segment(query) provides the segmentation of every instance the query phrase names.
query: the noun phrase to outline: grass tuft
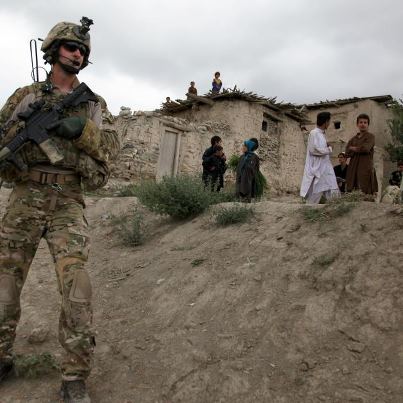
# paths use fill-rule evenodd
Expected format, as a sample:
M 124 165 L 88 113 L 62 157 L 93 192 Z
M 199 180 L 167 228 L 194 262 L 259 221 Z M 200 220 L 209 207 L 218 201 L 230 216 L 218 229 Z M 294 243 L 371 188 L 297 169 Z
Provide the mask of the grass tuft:
M 321 255 L 314 258 L 312 262 L 312 266 L 319 268 L 326 268 L 332 264 L 333 263 L 334 263 L 338 256 L 338 254 L 334 254 L 328 255 L 324 254 L 326 255 Z
M 236 206 L 226 207 L 220 209 L 214 213 L 215 220 L 218 225 L 224 226 L 248 222 L 255 214 L 255 210 L 251 207 L 247 207 L 243 205 L 234 205 Z
M 326 203 L 323 207 L 304 205 L 300 210 L 301 213 L 304 219 L 309 222 L 319 222 L 328 221 L 336 218 L 341 217 L 347 214 L 356 207 L 359 202 L 366 200 L 368 196 L 358 191 L 353 192 L 344 194 L 341 197 L 332 199 Z
M 198 259 L 194 259 L 191 263 L 192 267 L 196 267 L 202 264 L 206 259 L 204 258 L 200 258 Z
M 112 223 L 117 229 L 122 240 L 124 245 L 129 246 L 138 246 L 143 244 L 145 240 L 147 228 L 144 222 L 144 218 L 143 214 L 136 209 L 132 215 L 124 215 L 112 218 Z

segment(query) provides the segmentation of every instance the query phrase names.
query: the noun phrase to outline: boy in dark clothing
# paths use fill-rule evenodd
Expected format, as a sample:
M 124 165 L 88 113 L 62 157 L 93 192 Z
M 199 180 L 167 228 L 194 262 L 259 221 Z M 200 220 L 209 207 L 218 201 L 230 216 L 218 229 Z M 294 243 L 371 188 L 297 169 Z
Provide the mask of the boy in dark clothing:
M 334 171 L 339 189 L 341 193 L 345 193 L 346 177 L 348 168 L 346 154 L 342 152 L 338 154 L 339 165 L 334 166 Z
M 211 189 L 212 191 L 216 190 L 218 193 L 224 186 L 224 174 L 227 168 L 224 152 L 223 154 L 223 148 L 220 146 L 216 146 L 213 148 L 214 152 L 210 160 L 210 165 L 213 169 L 211 172 Z
M 202 178 L 206 188 L 210 184 L 212 192 L 215 190 L 215 185 L 217 181 L 219 182 L 218 186 L 216 190 L 219 191 L 223 186 L 223 176 L 226 169 L 226 158 L 221 145 L 223 140 L 218 136 L 213 136 L 211 139 L 211 147 L 205 150 L 202 159 L 203 173 Z
M 389 184 L 392 186 L 395 186 L 400 187 L 403 174 L 403 161 L 399 161 L 397 164 L 398 170 L 392 172 L 389 180 Z

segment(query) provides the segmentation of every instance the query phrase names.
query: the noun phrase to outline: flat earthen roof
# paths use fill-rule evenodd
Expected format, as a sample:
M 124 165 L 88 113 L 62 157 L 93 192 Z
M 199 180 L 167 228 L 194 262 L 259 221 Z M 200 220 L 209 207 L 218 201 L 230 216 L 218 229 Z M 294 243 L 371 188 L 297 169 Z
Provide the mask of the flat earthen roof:
M 277 113 L 283 113 L 292 119 L 301 122 L 307 122 L 309 121 L 301 109 L 302 108 L 290 103 L 277 102 L 275 97 L 269 98 L 258 95 L 252 92 L 247 92 L 239 90 L 235 85 L 234 89 L 224 89 L 220 94 L 214 94 L 210 92 L 202 96 L 197 96 L 191 95 L 190 99 L 183 100 L 179 99 L 167 103 L 163 103 L 161 108 L 159 111 L 168 115 L 174 115 L 179 112 L 189 109 L 194 105 L 206 104 L 210 105 L 225 100 L 242 100 L 247 102 L 260 104 Z
M 376 102 L 381 103 L 388 105 L 393 102 L 393 97 L 390 95 L 379 95 L 381 96 L 358 97 L 349 98 L 330 101 L 328 100 L 315 103 L 301 105 L 300 107 L 304 107 L 309 110 L 313 110 L 320 109 L 327 107 L 339 107 L 347 104 L 354 103 L 366 100 L 372 100 Z

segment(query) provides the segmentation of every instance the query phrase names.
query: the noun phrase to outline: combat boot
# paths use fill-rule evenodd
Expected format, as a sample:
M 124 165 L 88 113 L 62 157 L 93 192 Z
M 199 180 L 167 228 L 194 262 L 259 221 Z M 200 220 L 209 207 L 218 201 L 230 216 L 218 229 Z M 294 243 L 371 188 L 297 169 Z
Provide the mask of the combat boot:
M 77 380 L 73 381 L 63 381 L 61 388 L 61 395 L 65 403 L 91 403 L 91 400 L 87 392 L 86 387 L 84 380 Z
M 12 370 L 13 368 L 13 363 L 11 362 L 0 362 L 0 381 L 1 383 Z

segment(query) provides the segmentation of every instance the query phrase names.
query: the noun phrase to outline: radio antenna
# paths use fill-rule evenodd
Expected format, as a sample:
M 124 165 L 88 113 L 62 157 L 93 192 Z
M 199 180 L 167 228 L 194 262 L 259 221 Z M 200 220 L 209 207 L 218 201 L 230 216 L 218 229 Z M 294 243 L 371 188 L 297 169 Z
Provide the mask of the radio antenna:
M 31 65 L 32 69 L 31 70 L 31 76 L 34 82 L 39 82 L 39 73 L 38 60 L 37 47 L 37 43 L 35 39 L 31 39 L 30 42 Z

